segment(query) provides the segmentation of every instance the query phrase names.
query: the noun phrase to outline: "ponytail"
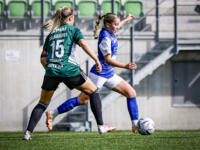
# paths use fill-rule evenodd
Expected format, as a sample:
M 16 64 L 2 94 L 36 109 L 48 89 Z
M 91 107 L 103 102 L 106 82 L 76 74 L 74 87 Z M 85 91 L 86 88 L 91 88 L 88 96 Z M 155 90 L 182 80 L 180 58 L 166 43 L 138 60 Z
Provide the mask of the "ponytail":
M 45 30 L 47 30 L 51 32 L 56 28 L 59 26 L 60 26 L 60 22 L 61 18 L 62 8 L 59 8 L 56 12 L 52 17 L 52 18 L 45 23 L 42 28 Z
M 45 23 L 42 28 L 45 30 L 51 31 L 50 32 L 51 34 L 54 30 L 54 29 L 59 27 L 60 25 L 65 24 L 65 19 L 72 15 L 73 15 L 73 9 L 69 7 L 65 6 L 63 7 L 58 9 L 54 15 L 53 14 L 52 18 Z
M 101 20 L 104 16 L 105 15 L 99 15 L 97 21 L 96 19 L 96 23 L 94 33 L 94 38 L 97 39 L 98 38 L 97 34 L 99 26 L 99 24 Z
M 117 18 L 118 18 L 116 14 L 110 13 L 108 13 L 104 15 L 99 15 L 97 21 L 96 19 L 96 23 L 94 33 L 94 38 L 97 39 L 98 38 L 97 34 L 99 26 L 100 21 L 103 17 L 105 19 L 103 21 L 104 27 L 106 23 L 111 23 Z

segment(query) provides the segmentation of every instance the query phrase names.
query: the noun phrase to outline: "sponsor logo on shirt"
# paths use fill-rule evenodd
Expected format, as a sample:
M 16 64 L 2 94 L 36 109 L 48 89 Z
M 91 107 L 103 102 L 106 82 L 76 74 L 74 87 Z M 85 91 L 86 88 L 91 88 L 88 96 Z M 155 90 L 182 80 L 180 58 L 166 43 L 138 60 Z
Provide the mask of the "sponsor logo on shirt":
M 53 64 L 48 64 L 48 67 L 51 68 L 63 68 L 64 66 L 65 65 Z

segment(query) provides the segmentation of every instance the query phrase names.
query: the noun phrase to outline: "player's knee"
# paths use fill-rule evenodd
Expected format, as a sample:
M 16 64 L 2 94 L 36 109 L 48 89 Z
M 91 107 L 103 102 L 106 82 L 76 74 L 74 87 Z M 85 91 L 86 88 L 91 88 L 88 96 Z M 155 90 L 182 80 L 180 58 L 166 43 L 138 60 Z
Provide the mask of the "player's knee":
M 88 103 L 89 99 L 90 98 L 79 101 L 80 105 L 84 105 Z
M 84 105 L 88 103 L 89 99 L 82 101 L 81 105 Z
M 90 89 L 84 91 L 84 93 L 88 95 L 88 96 L 91 95 L 91 94 L 96 92 L 97 91 L 97 87 Z
M 43 98 L 41 98 L 39 102 L 46 105 L 49 105 L 50 102 L 51 101 Z
M 136 97 L 136 91 L 133 89 L 126 91 L 126 94 L 125 92 L 126 97 Z
M 86 95 L 83 97 L 78 97 L 79 99 L 79 103 L 80 105 L 84 105 L 88 103 L 89 99 L 89 97 L 90 96 Z

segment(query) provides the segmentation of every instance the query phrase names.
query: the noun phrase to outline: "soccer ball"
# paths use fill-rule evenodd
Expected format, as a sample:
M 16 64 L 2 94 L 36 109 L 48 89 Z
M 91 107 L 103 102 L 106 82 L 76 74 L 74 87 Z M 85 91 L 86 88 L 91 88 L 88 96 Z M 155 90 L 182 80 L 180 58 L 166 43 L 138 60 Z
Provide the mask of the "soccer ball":
M 154 133 L 155 129 L 155 125 L 154 121 L 150 118 L 143 118 L 145 119 L 141 118 L 138 120 L 138 132 L 142 135 L 150 135 Z

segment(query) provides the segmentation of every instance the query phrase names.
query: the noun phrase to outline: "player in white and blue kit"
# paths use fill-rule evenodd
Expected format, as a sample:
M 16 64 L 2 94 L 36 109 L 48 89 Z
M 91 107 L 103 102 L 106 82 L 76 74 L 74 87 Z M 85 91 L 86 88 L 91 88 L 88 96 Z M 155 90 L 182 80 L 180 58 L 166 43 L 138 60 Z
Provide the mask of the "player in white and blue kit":
M 133 87 L 127 82 L 119 76 L 118 75 L 114 73 L 114 67 L 124 68 L 129 69 L 136 69 L 137 65 L 131 62 L 127 64 L 122 63 L 118 61 L 116 61 L 116 57 L 118 49 L 118 42 L 116 37 L 115 34 L 122 25 L 132 19 L 133 17 L 132 15 L 128 15 L 125 19 L 120 22 L 120 20 L 115 14 L 109 13 L 107 15 L 101 16 L 99 16 L 99 20 L 96 21 L 97 24 L 95 28 L 96 28 L 95 34 L 96 34 L 100 20 L 103 17 L 104 19 L 104 27 L 101 31 L 99 35 L 98 42 L 98 57 L 102 66 L 102 71 L 98 73 L 95 69 L 96 67 L 95 65 L 91 68 L 89 76 L 90 78 L 97 87 L 99 91 L 103 86 L 105 86 L 127 97 L 127 105 L 129 113 L 131 118 L 132 124 L 132 130 L 133 132 L 137 132 L 138 111 L 138 107 L 136 99 L 136 93 Z M 52 111 L 49 110 L 47 114 L 47 121 L 52 118 L 52 120 L 59 114 L 66 112 L 79 105 L 82 105 L 87 103 L 89 99 L 89 98 L 86 94 L 82 93 L 77 97 L 75 97 L 70 99 L 66 101 L 62 104 L 56 109 Z M 98 125 L 98 130 L 101 134 L 102 133 L 110 131 L 115 130 L 115 127 L 99 126 Z
M 109 79 L 109 78 L 113 77 L 114 73 L 113 69 L 114 67 L 114 66 L 107 64 L 105 58 L 104 60 L 104 56 L 108 54 L 108 53 L 112 55 L 111 56 L 112 58 L 116 58 L 118 46 L 118 42 L 115 35 L 114 34 L 110 34 L 107 30 L 103 29 L 102 28 L 100 35 L 99 34 L 98 47 L 98 57 L 102 65 L 102 71 L 98 73 L 95 69 L 96 65 L 95 65 L 92 67 L 90 72 L 102 77 Z

